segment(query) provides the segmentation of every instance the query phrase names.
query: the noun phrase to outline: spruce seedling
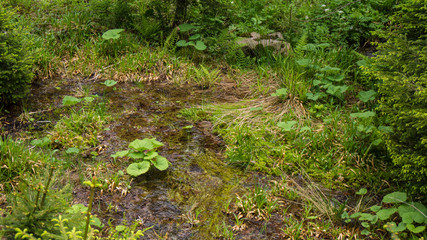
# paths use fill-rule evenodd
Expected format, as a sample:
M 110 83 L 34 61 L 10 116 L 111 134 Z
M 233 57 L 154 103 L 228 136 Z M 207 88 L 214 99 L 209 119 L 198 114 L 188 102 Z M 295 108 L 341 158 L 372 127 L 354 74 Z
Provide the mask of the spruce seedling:
M 90 186 L 91 190 L 88 208 L 87 210 L 86 219 L 85 229 L 83 239 L 86 240 L 87 240 L 87 235 L 88 233 L 91 216 L 92 204 L 93 206 L 94 192 L 96 187 L 100 187 L 103 185 L 97 182 L 97 178 L 94 176 L 92 179 L 92 181 L 85 181 L 84 184 Z

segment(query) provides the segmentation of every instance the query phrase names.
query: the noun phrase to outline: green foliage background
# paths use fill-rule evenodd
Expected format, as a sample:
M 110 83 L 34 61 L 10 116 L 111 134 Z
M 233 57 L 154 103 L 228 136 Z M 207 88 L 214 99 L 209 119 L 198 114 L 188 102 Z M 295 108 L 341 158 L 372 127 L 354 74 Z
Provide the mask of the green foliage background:
M 31 43 L 24 37 L 23 28 L 19 26 L 14 20 L 14 13 L 9 9 L 0 4 L 0 105 L 15 103 L 25 97 L 29 90 L 30 84 L 33 76 L 32 69 L 33 60 L 29 54 L 29 50 Z
M 378 46 L 379 51 L 368 71 L 371 75 L 380 80 L 378 85 L 381 96 L 379 109 L 386 117 L 395 132 L 389 134 L 387 138 L 387 147 L 394 163 L 397 168 L 395 171 L 399 180 L 404 182 L 412 191 L 420 196 L 427 193 L 427 71 L 427 0 L 411 0 L 399 6 L 397 11 L 391 18 L 391 25 L 386 31 L 380 33 L 380 37 L 388 40 Z

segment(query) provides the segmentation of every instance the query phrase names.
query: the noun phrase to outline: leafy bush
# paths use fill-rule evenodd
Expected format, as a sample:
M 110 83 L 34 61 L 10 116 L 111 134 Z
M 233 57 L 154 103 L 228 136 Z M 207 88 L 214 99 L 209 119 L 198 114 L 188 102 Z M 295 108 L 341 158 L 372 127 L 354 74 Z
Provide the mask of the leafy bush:
M 0 3 L 0 83 L 0 105 L 6 104 L 15 103 L 25 97 L 28 92 L 33 75 L 31 71 L 33 62 L 32 58 L 29 54 L 29 50 L 30 42 L 25 39 L 22 29 L 13 20 L 15 14 Z
M 413 193 L 426 196 L 427 190 L 427 138 L 427 71 L 425 67 L 427 63 L 427 20 L 427 0 L 411 0 L 399 6 L 397 11 L 391 18 L 391 24 L 387 31 L 379 34 L 388 41 L 379 44 L 379 51 L 372 64 L 367 70 L 371 75 L 380 80 L 379 89 L 381 96 L 379 109 L 388 118 L 390 126 L 395 130 L 387 136 L 387 148 L 396 167 L 397 178 L 409 186 Z
M 413 239 L 418 239 L 417 235 L 425 235 L 425 231 L 427 223 L 427 209 L 421 202 L 407 202 L 407 194 L 403 192 L 394 192 L 384 196 L 381 205 L 375 205 L 370 207 L 370 213 L 360 212 L 356 210 L 351 216 L 348 212 L 344 211 L 341 216 L 347 224 L 353 221 L 353 219 L 359 221 L 364 229 L 361 233 L 363 235 L 376 235 L 376 231 L 381 232 L 379 225 L 384 227 L 391 235 L 391 239 L 409 239 L 410 236 Z M 358 206 L 362 201 L 363 195 L 367 193 L 367 189 L 361 188 L 356 194 L 361 195 Z M 400 223 L 396 223 L 395 220 L 400 220 Z

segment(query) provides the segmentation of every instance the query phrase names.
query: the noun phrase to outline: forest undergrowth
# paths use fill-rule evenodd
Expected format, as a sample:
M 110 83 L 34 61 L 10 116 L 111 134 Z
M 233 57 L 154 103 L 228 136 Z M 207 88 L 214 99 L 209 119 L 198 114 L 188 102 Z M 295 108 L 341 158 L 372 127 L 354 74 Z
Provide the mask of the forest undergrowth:
M 423 0 L 392 1 L 388 0 L 346 1 L 341 0 L 287 1 L 268 0 L 250 1 L 204 0 L 200 1 L 120 0 L 6 0 L 0 4 L 0 124 L 1 128 L 0 151 L 0 236 L 6 239 L 350 239 L 425 239 L 427 222 L 426 193 L 427 170 L 426 71 L 427 2 Z

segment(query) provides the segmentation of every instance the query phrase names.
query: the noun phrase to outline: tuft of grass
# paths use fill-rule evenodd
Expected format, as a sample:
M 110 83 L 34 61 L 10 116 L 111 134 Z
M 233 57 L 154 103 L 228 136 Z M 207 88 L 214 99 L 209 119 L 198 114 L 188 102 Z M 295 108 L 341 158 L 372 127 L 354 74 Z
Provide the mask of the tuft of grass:
M 236 216 L 236 220 L 245 218 L 248 219 L 264 220 L 267 221 L 269 220 L 273 212 L 277 206 L 277 201 L 271 196 L 270 192 L 258 186 L 257 186 L 248 194 L 246 194 L 241 197 L 239 196 L 236 197 L 236 204 L 238 215 Z
M 79 109 L 72 109 L 69 115 L 62 117 L 56 124 L 50 134 L 51 140 L 64 148 L 68 148 L 73 147 L 81 149 L 97 146 L 99 142 L 98 134 L 102 132 L 104 125 L 109 121 L 110 117 L 106 111 L 106 107 L 104 102 L 97 102 L 95 101 L 91 103 L 81 103 L 84 105 Z
M 187 77 L 190 77 L 194 81 L 197 86 L 203 89 L 207 89 L 213 87 L 220 79 L 220 69 L 210 69 L 203 65 L 198 66 L 200 67 L 194 67 L 190 68 L 190 76 Z
M 41 152 L 36 151 L 30 149 L 27 144 L 7 138 L 5 139 L 0 139 L 0 188 L 3 189 L 10 190 L 15 187 L 16 184 L 21 177 L 27 173 L 36 173 L 40 169 L 44 167 L 49 160 L 49 156 Z

